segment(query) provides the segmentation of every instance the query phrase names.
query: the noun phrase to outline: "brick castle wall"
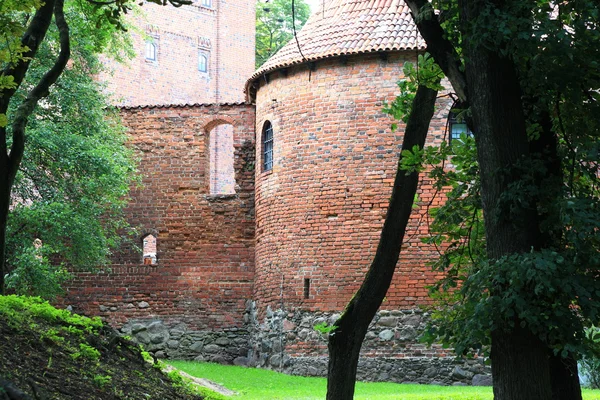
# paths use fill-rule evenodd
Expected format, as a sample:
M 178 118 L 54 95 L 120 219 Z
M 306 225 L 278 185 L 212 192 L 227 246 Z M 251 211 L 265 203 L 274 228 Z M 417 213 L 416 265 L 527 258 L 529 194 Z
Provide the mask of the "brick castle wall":
M 243 89 L 246 79 L 253 73 L 255 33 L 254 9 L 255 0 L 210 0 L 211 6 L 204 6 L 202 0 L 194 0 L 193 5 L 176 7 L 145 3 L 141 8 L 142 12 L 129 20 L 137 29 L 130 29 L 135 56 L 124 65 L 108 59 L 104 60 L 108 70 L 98 78 L 108 84 L 107 92 L 114 93 L 115 103 L 122 105 L 195 104 L 239 102 L 244 99 Z M 151 42 L 155 50 L 155 60 L 149 60 L 146 55 L 147 42 Z M 199 71 L 199 58 L 201 54 L 207 58 L 206 72 Z
M 87 314 L 103 316 L 114 325 L 119 326 L 132 319 L 148 319 L 175 320 L 185 322 L 190 329 L 219 329 L 242 326 L 245 303 L 252 295 L 254 267 L 254 108 L 249 105 L 123 109 L 122 114 L 123 122 L 129 131 L 130 144 L 140 158 L 139 167 L 142 177 L 141 187 L 133 188 L 129 204 L 125 212 L 131 225 L 139 230 L 136 240 L 139 248 L 124 248 L 107 272 L 79 273 L 68 289 L 68 295 L 64 302 Z M 232 133 L 231 159 L 236 181 L 235 195 L 211 195 L 209 181 L 209 136 L 215 134 L 217 126 L 226 126 Z M 149 234 L 156 236 L 156 265 L 143 265 L 142 241 Z
M 341 311 L 360 285 L 376 251 L 397 167 L 397 161 L 402 142 L 403 124 L 393 133 L 390 128 L 393 119 L 382 112 L 384 101 L 392 101 L 399 92 L 396 82 L 403 77 L 403 63 L 414 58 L 414 53 L 390 53 L 386 61 L 376 54 L 349 57 L 345 60 L 334 59 L 318 62 L 314 71 L 310 71 L 304 66 L 293 67 L 284 72 L 275 72 L 261 78 L 256 101 L 257 139 L 267 119 L 274 127 L 274 163 L 272 171 L 256 170 L 256 261 L 255 298 L 260 310 L 269 305 L 274 308 L 288 307 L 311 311 Z M 418 206 L 413 212 L 396 272 L 382 309 L 410 309 L 429 303 L 426 286 L 437 278 L 425 263 L 438 255 L 435 248 L 420 242 L 428 230 L 427 205 L 438 206 L 443 199 L 441 194 L 431 201 L 434 193 L 430 180 L 424 176 L 418 190 Z M 439 102 L 428 138 L 428 144 L 439 143 L 443 138 L 450 101 L 447 97 Z M 257 142 L 257 157 L 261 156 L 261 144 Z

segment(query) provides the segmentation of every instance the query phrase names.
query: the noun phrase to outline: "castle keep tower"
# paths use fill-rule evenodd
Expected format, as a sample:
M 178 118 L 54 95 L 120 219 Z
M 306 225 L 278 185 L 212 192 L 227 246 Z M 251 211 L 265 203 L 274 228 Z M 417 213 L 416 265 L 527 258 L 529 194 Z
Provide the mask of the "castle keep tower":
M 257 320 L 268 322 L 255 328 L 253 354 L 259 364 L 301 374 L 326 374 L 326 341 L 312 327 L 321 322 L 333 323 L 360 285 L 375 253 L 386 212 L 402 142 L 403 124 L 394 133 L 391 129 L 392 119 L 381 111 L 385 103 L 393 100 L 398 93 L 397 81 L 403 78 L 403 67 L 406 62 L 415 62 L 418 53 L 424 51 L 424 44 L 403 1 L 331 0 L 313 14 L 297 37 L 256 71 L 247 84 L 248 95 L 256 103 L 256 255 L 254 295 Z M 363 346 L 358 379 L 379 379 L 403 382 L 450 382 L 457 379 L 469 382 L 468 377 L 453 377 L 453 362 L 441 348 L 428 349 L 417 342 L 417 337 L 425 322 L 420 306 L 429 304 L 426 286 L 435 282 L 436 276 L 425 263 L 438 255 L 434 248 L 421 242 L 427 231 L 426 205 L 437 206 L 443 199 L 439 194 L 435 199 L 431 182 L 425 176 L 420 184 L 418 208 L 414 210 L 393 282 Z M 446 121 L 451 105 L 447 97 L 438 103 L 428 137 L 429 146 L 444 140 Z

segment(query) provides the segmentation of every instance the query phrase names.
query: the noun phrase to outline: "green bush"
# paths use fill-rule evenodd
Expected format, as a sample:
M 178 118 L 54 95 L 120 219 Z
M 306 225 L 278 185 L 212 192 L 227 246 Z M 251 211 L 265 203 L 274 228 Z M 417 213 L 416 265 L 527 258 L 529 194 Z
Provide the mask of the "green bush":
M 588 354 L 585 354 L 579 362 L 579 371 L 582 378 L 582 382 L 588 387 L 596 389 L 600 388 L 600 328 L 593 326 L 586 329 L 586 337 L 589 343 L 590 350 Z

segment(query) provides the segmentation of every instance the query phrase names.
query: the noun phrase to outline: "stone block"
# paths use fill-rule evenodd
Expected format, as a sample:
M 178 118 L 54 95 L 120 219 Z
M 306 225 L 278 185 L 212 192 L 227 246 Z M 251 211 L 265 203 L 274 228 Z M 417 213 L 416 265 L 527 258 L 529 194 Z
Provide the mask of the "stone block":
M 472 385 L 475 386 L 493 386 L 493 380 L 491 375 L 477 374 L 473 376 L 472 381 Z
M 392 340 L 394 337 L 395 336 L 394 331 L 387 329 L 379 333 L 379 335 L 378 335 L 381 340 L 386 341 Z

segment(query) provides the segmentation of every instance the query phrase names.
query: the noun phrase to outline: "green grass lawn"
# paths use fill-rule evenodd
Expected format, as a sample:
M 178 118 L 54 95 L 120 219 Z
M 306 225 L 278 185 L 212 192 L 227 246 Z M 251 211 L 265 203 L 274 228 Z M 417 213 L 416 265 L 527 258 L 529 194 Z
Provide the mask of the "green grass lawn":
M 174 366 L 194 376 L 211 380 L 239 393 L 231 400 L 321 400 L 325 398 L 326 390 L 326 380 L 321 378 L 290 376 L 272 371 L 250 368 L 184 361 L 168 361 Z M 493 400 L 491 387 L 457 387 L 384 383 L 376 383 L 358 382 L 356 388 L 355 399 L 366 400 L 487 400 Z M 584 390 L 584 400 L 600 400 L 600 391 Z

